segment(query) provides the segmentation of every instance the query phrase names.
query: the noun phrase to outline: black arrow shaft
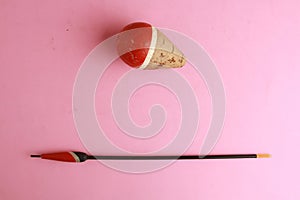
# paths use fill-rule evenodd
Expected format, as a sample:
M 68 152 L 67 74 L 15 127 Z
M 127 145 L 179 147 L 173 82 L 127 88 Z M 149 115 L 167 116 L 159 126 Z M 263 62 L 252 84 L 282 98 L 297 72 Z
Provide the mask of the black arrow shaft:
M 257 158 L 257 154 L 235 154 L 233 155 L 212 155 L 200 156 L 196 155 L 178 156 L 88 156 L 87 160 L 88 159 L 107 160 L 188 160 L 207 159 L 232 159 L 251 158 Z

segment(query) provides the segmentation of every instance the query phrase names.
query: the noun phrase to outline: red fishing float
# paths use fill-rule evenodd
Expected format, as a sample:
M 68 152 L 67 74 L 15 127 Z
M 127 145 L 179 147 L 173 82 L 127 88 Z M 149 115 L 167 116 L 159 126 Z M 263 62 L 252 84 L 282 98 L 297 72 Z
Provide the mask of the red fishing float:
M 144 22 L 136 22 L 128 25 L 124 27 L 122 31 L 119 35 L 117 43 L 117 49 L 121 59 L 128 65 L 134 68 L 145 69 L 175 68 L 178 68 L 184 66 L 186 62 L 185 58 L 182 52 L 160 31 L 156 28 L 149 24 Z

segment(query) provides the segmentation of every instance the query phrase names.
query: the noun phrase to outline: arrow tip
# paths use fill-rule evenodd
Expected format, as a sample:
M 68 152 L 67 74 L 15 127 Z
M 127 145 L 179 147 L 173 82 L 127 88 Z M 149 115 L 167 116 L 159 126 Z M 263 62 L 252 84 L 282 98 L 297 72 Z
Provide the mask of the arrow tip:
M 29 157 L 38 158 L 42 156 L 39 155 L 32 155 Z

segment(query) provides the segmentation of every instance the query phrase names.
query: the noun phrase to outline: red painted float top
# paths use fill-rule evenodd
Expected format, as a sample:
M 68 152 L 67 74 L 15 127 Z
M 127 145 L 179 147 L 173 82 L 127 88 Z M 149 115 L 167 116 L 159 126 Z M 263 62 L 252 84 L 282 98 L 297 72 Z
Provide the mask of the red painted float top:
M 129 31 L 129 30 L 138 29 L 138 31 L 132 31 L 128 34 L 122 34 L 121 32 L 121 36 L 119 39 L 117 48 L 120 54 L 120 58 L 127 64 L 132 67 L 138 68 L 138 67 L 142 65 L 146 58 L 148 53 L 152 38 L 152 27 L 150 24 L 143 22 L 136 22 L 130 24 L 123 28 L 122 32 Z M 120 52 L 128 52 L 124 54 Z M 142 47 L 144 48 L 139 48 Z

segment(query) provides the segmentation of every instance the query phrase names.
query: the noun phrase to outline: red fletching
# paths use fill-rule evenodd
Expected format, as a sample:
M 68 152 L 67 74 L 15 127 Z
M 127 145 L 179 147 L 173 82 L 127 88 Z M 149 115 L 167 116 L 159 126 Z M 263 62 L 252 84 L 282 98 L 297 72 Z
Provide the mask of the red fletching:
M 78 157 L 75 153 L 71 152 L 63 152 L 59 153 L 43 154 L 41 156 L 42 159 L 46 159 L 59 161 L 70 162 L 80 162 L 80 161 Z

